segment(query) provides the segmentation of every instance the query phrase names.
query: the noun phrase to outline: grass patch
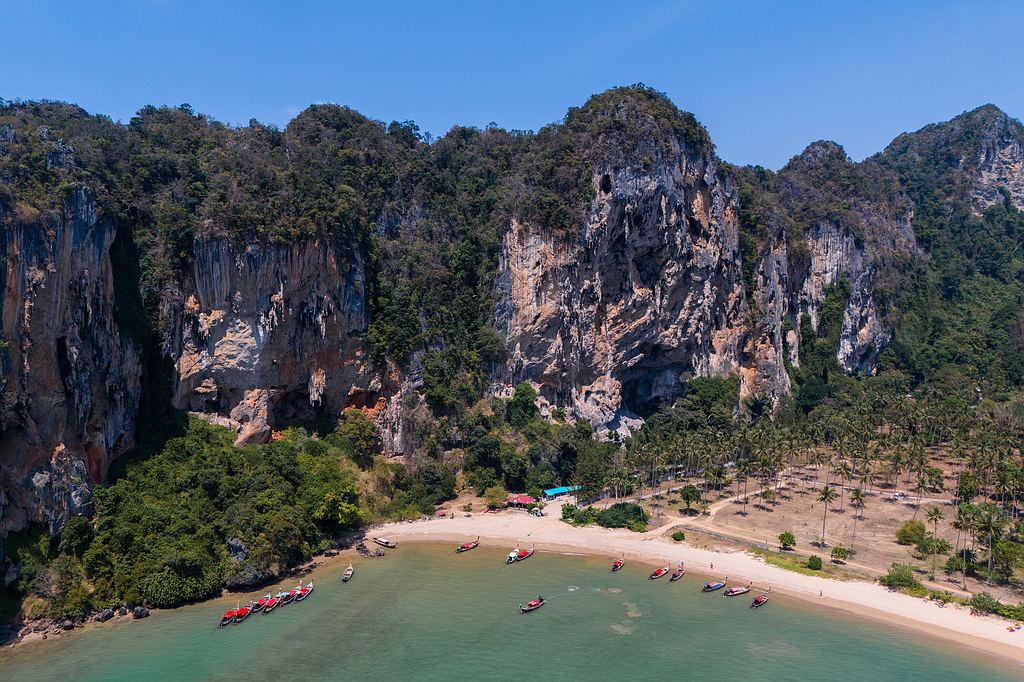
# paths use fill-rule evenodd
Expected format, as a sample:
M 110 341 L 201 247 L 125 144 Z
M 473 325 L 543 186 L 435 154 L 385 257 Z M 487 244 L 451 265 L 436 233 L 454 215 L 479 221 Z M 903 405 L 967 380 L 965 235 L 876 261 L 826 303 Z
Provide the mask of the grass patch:
M 786 553 L 768 550 L 758 547 L 751 547 L 750 551 L 764 558 L 768 564 L 787 570 L 806 575 L 844 581 L 849 580 L 861 579 L 864 577 L 845 568 L 825 563 L 820 570 L 813 570 L 807 567 L 807 557 L 789 552 Z

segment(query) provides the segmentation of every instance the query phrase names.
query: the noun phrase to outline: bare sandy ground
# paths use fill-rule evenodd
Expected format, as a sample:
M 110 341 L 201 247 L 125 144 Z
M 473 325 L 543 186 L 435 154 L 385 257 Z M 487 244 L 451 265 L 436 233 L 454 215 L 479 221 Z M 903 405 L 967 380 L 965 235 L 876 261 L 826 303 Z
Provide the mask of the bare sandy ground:
M 623 529 L 606 529 L 594 526 L 572 527 L 553 515 L 538 518 L 519 512 L 504 512 L 497 514 L 474 514 L 470 517 L 438 518 L 411 523 L 391 523 L 369 530 L 368 536 L 385 537 L 399 542 L 410 541 L 462 543 L 480 536 L 482 544 L 510 550 L 517 544 L 536 547 L 537 551 L 576 552 L 649 563 L 652 567 L 686 562 L 687 570 L 736 583 L 753 582 L 755 589 L 765 590 L 770 587 L 773 595 L 786 595 L 948 640 L 1011 660 L 1024 666 L 1024 630 L 1015 633 L 1007 631 L 1008 621 L 992 617 L 972 615 L 968 609 L 954 605 L 941 608 L 934 602 L 890 592 L 880 585 L 861 581 L 839 581 L 799 574 L 767 564 L 761 557 L 743 552 L 717 552 L 671 541 L 657 532 L 639 534 Z

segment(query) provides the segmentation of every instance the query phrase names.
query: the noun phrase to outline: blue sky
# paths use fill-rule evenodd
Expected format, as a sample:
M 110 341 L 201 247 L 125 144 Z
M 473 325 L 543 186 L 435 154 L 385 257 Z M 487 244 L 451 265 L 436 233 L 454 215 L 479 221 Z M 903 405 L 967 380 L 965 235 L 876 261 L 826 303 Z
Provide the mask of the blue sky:
M 708 127 L 722 157 L 734 163 L 758 163 L 775 169 L 814 139 L 835 139 L 857 160 L 882 148 L 895 135 L 991 101 L 1019 119 L 1024 113 L 1024 2 L 871 2 L 645 1 L 532 2 L 311 2 L 188 2 L 184 0 L 4 1 L 0 17 L 0 98 L 63 99 L 125 121 L 143 104 L 187 104 L 220 120 L 242 125 L 251 118 L 281 126 L 311 102 L 341 102 L 382 121 L 414 119 L 423 129 L 441 135 L 454 124 L 530 129 L 561 119 L 568 107 L 581 105 L 589 95 L 616 85 L 643 82 L 665 92 Z

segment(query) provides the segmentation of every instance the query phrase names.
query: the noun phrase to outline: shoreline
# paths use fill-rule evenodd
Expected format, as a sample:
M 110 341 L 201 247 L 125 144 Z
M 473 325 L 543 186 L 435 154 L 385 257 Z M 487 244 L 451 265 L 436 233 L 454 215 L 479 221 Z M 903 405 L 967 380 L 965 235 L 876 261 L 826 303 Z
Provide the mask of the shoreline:
M 392 522 L 365 529 L 367 543 L 374 537 L 387 537 L 399 542 L 457 544 L 480 537 L 481 543 L 511 549 L 514 545 L 535 546 L 539 553 L 615 558 L 651 565 L 672 565 L 685 560 L 687 573 L 736 583 L 753 582 L 752 591 L 770 589 L 772 594 L 791 598 L 813 608 L 838 610 L 849 616 L 912 632 L 935 642 L 952 642 L 971 652 L 993 655 L 1015 667 L 1024 667 L 1024 632 L 1007 632 L 1008 620 L 990 616 L 974 616 L 966 608 L 952 604 L 942 608 L 928 600 L 890 592 L 877 583 L 855 580 L 844 581 L 801 574 L 767 564 L 761 557 L 743 550 L 723 551 L 695 547 L 684 541 L 677 543 L 656 532 L 636 533 L 623 529 L 608 529 L 595 526 L 574 527 L 553 516 L 533 517 L 516 511 L 405 522 Z M 354 549 L 346 549 L 331 557 L 319 553 L 293 573 L 308 576 L 359 557 Z M 54 642 L 102 628 L 122 627 L 134 621 L 130 614 L 103 623 L 93 620 L 53 638 Z M 150 617 L 157 617 L 183 608 L 235 599 L 239 593 L 225 592 L 220 597 L 172 609 L 150 609 Z M 4 647 L 42 646 L 42 633 L 34 633 Z M 294 578 L 294 574 L 271 585 L 283 584 Z
M 654 535 L 636 533 L 623 529 L 607 529 L 594 526 L 574 527 L 553 516 L 533 517 L 523 513 L 503 512 L 499 513 L 383 524 L 367 530 L 367 537 L 384 536 L 399 542 L 422 542 L 461 543 L 479 536 L 482 542 L 507 545 L 508 550 L 516 544 L 536 547 L 539 552 L 551 551 L 630 560 L 644 563 L 673 565 L 685 560 L 687 572 L 718 579 L 729 578 L 730 582 L 753 582 L 752 590 L 771 588 L 772 594 L 780 594 L 808 604 L 837 609 L 845 613 L 917 633 L 931 639 L 957 643 L 961 647 L 994 655 L 1017 666 L 1024 666 L 1024 632 L 1007 632 L 1010 621 L 992 616 L 972 615 L 967 608 L 951 604 L 941 609 L 935 602 L 889 591 L 879 584 L 856 580 L 842 581 L 804 575 L 767 564 L 762 558 L 744 551 L 724 552 L 700 548 Z

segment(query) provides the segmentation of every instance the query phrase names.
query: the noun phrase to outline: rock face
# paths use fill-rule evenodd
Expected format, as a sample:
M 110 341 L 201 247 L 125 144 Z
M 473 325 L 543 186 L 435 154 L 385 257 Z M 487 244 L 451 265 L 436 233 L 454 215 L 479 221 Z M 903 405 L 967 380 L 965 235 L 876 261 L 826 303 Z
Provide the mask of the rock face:
M 498 393 L 525 379 L 533 383 L 548 403 L 568 406 L 576 417 L 613 430 L 630 425 L 680 393 L 682 377 L 727 374 L 753 364 L 750 346 L 761 346 L 756 355 L 776 362 L 770 369 L 780 390 L 777 368 L 782 366 L 778 335 L 760 334 L 754 339 L 745 321 L 747 310 L 740 267 L 735 197 L 709 157 L 691 152 L 676 142 L 670 151 L 645 170 L 607 165 L 592 177 L 596 193 L 581 235 L 551 234 L 538 225 L 514 221 L 504 239 L 500 258 L 495 325 L 506 341 L 509 356 L 494 388 Z
M 169 332 L 165 348 L 176 363 L 174 405 L 239 430 L 239 442 L 264 442 L 270 438 L 272 426 L 292 420 L 314 419 L 321 408 L 336 413 L 349 402 L 372 407 L 381 395 L 381 387 L 365 369 L 364 351 L 358 335 L 367 325 L 363 262 L 357 252 L 324 240 L 273 246 L 238 248 L 223 240 L 197 242 L 190 276 L 165 296 L 163 308 Z
M 140 385 L 140 361 L 136 347 L 118 331 L 114 299 L 114 282 L 109 253 L 116 231 L 110 222 L 100 218 L 90 195 L 79 190 L 57 212 L 39 214 L 0 208 L 0 273 L 5 289 L 0 304 L 3 346 L 0 350 L 0 454 L 0 533 L 24 527 L 28 522 L 45 522 L 56 532 L 69 516 L 89 510 L 92 486 L 105 479 L 110 460 L 133 443 Z
M 872 374 L 879 354 L 891 338 L 891 330 L 884 324 L 875 299 L 876 280 L 880 270 L 892 269 L 898 263 L 924 256 L 917 246 L 912 225 L 913 203 L 893 186 L 896 180 L 877 167 L 853 164 L 839 145 L 829 142 L 815 142 L 779 172 L 784 184 L 779 194 L 783 206 L 795 212 L 820 200 L 821 178 L 843 173 L 859 178 L 847 197 L 850 209 L 814 219 L 801 237 L 807 252 L 805 268 L 791 267 L 801 273 L 793 282 L 789 312 L 794 324 L 807 314 L 814 329 L 818 328 L 818 313 L 830 286 L 844 279 L 851 290 L 844 312 L 836 360 L 845 371 L 863 375 Z M 799 335 L 794 332 L 787 339 L 791 363 L 798 366 Z

